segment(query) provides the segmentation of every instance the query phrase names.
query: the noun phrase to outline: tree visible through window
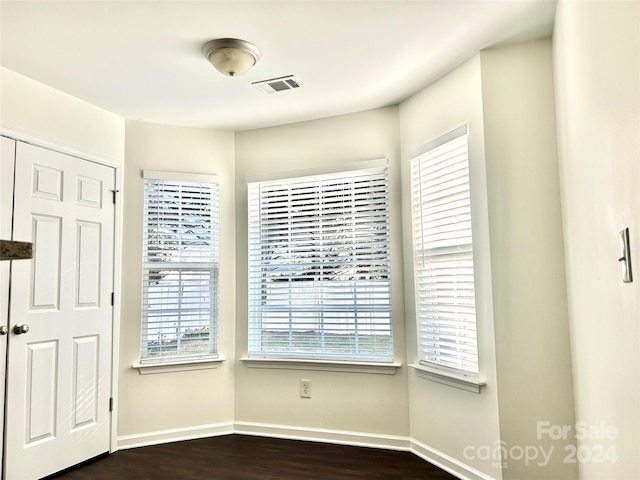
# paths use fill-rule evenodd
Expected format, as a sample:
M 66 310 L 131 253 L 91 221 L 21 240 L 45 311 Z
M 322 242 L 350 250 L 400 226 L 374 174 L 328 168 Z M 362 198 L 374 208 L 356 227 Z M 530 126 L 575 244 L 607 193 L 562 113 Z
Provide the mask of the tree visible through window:
M 299 358 L 319 358 L 391 361 L 393 356 L 389 243 L 388 194 L 387 168 L 372 169 L 249 184 L 249 352 L 251 356 Z
M 213 176 L 178 174 L 145 171 L 143 238 L 142 338 L 141 355 L 143 362 L 168 360 L 185 357 L 215 356 L 217 351 L 218 277 L 218 186 Z

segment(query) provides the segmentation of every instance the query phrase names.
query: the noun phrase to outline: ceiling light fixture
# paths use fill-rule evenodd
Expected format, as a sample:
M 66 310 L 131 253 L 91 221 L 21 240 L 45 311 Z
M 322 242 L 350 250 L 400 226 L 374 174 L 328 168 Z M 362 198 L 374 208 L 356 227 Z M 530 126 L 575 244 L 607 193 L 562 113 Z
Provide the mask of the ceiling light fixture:
M 243 40 L 230 38 L 223 38 L 209 41 L 202 48 L 203 53 L 210 63 L 220 72 L 225 75 L 232 76 L 242 75 L 252 68 L 261 57 L 261 53 L 257 46 L 249 42 Z

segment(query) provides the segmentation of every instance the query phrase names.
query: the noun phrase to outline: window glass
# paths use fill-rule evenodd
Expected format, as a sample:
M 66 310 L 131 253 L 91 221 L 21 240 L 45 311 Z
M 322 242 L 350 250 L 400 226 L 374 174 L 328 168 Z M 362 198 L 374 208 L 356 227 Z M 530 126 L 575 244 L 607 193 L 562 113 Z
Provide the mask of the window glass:
M 478 374 L 478 360 L 472 234 L 469 165 L 466 127 L 453 132 L 433 142 L 411 161 L 412 215 L 415 293 L 418 334 L 418 347 L 420 362 L 426 365 L 448 368 L 458 372 Z
M 143 362 L 154 362 L 186 357 L 210 357 L 217 355 L 218 305 L 218 266 L 219 262 L 218 245 L 218 185 L 214 183 L 152 178 L 145 178 L 143 236 L 142 333 L 141 357 Z
M 389 238 L 388 171 L 385 167 L 249 184 L 249 354 L 253 357 L 269 357 L 393 361 Z

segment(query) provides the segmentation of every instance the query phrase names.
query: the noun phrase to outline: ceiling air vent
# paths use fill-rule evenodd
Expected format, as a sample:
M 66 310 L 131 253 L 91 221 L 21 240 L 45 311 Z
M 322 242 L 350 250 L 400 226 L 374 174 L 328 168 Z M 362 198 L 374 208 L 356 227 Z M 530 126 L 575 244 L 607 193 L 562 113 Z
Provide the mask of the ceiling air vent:
M 300 84 L 299 80 L 292 75 L 285 76 L 251 83 L 256 87 L 256 88 L 265 93 L 274 93 L 299 88 Z

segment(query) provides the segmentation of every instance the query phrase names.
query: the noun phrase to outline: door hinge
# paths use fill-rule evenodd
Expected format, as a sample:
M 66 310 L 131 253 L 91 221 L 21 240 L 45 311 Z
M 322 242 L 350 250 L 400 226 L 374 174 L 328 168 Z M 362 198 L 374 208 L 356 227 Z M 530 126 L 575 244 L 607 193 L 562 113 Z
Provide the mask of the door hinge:
M 113 399 L 114 401 L 113 397 L 110 397 L 109 402 L 109 411 L 112 412 L 113 410 Z
M 115 302 L 115 294 L 113 291 L 111 294 L 111 306 L 114 306 Z
M 113 204 L 116 204 L 116 195 L 118 191 L 119 190 L 112 190 L 112 200 Z

